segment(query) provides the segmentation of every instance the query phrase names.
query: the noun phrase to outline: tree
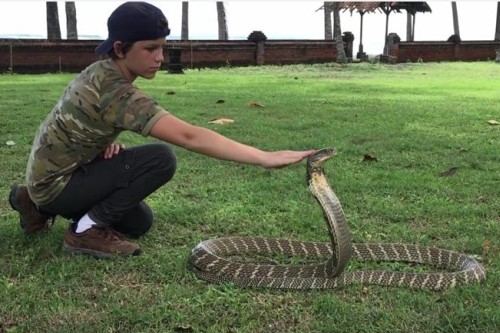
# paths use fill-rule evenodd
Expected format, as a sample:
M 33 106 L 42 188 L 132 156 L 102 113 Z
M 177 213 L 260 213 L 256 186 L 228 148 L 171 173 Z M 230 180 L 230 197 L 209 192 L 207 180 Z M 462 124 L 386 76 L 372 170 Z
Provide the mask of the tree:
M 454 35 L 456 35 L 458 37 L 460 37 L 459 27 L 458 14 L 456 1 L 451 1 L 453 19 Z
M 347 59 L 345 51 L 342 37 L 340 17 L 340 2 L 334 2 L 332 7 L 333 11 L 334 23 L 334 38 L 336 42 L 337 59 L 337 63 L 345 64 L 347 63 Z
M 216 4 L 217 8 L 218 26 L 218 34 L 219 40 L 227 40 L 228 38 L 228 30 L 227 25 L 226 14 L 224 6 L 224 3 L 221 1 L 217 1 Z
M 66 17 L 67 31 L 67 39 L 78 39 L 77 24 L 76 11 L 75 2 L 71 1 L 66 1 L 65 4 Z
M 182 19 L 181 36 L 181 40 L 188 40 L 189 38 L 189 22 L 188 18 L 189 14 L 189 2 L 187 1 L 183 1 L 182 4 Z
M 407 12 L 407 21 L 406 40 L 412 42 L 410 41 L 414 41 L 413 28 L 413 17 L 411 13 L 409 12 Z
M 59 22 L 58 9 L 58 5 L 56 1 L 46 1 L 46 10 L 47 32 L 47 39 L 61 39 L 61 34 Z
M 497 2 L 497 14 L 496 23 L 495 36 L 494 40 L 500 40 L 500 2 Z
M 331 40 L 333 39 L 332 30 L 332 23 L 331 19 L 332 13 L 332 2 L 324 2 L 324 7 L 323 5 L 324 13 L 324 30 L 325 40 Z

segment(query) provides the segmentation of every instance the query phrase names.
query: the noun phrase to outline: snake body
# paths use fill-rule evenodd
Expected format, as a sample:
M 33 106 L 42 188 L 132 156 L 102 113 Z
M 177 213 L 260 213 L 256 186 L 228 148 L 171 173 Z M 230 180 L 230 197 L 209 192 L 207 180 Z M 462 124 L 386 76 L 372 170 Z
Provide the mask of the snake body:
M 205 240 L 192 249 L 188 259 L 188 267 L 199 278 L 212 283 L 230 282 L 241 287 L 266 287 L 282 289 L 332 289 L 352 284 L 373 284 L 389 286 L 403 286 L 415 289 L 441 290 L 464 284 L 483 281 L 486 277 L 485 269 L 476 259 L 466 254 L 433 247 L 399 243 L 352 243 L 346 219 L 339 201 L 328 183 L 323 170 L 323 164 L 335 154 L 335 150 L 329 147 L 318 151 L 307 159 L 307 177 L 310 190 L 321 206 L 331 239 L 330 243 L 259 237 L 227 237 Z M 423 273 L 400 271 L 370 270 L 343 271 L 351 259 L 359 261 L 382 261 L 416 263 L 435 267 L 440 271 Z M 276 255 L 276 254 L 317 260 L 318 264 L 282 265 L 243 262 L 229 259 L 234 256 L 253 255 Z

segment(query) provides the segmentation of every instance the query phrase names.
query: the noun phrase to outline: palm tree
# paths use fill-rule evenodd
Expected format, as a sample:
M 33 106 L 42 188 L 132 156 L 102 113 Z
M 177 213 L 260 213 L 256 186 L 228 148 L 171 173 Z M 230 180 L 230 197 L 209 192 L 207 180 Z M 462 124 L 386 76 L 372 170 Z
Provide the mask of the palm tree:
M 58 9 L 58 5 L 56 1 L 46 1 L 46 11 L 47 33 L 47 39 L 61 39 L 61 34 L 59 22 Z
M 75 2 L 71 1 L 66 1 L 65 4 L 66 17 L 67 29 L 67 39 L 78 39 L 77 26 L 76 11 Z
M 333 39 L 332 30 L 332 23 L 331 19 L 332 13 L 332 2 L 324 2 L 323 8 L 324 10 L 324 30 L 325 40 L 331 40 Z
M 406 40 L 411 42 L 414 38 L 413 31 L 413 17 L 411 13 L 407 11 L 407 25 L 406 36 Z
M 334 21 L 334 37 L 336 41 L 337 59 L 337 63 L 345 64 L 347 63 L 347 59 L 345 51 L 342 37 L 340 17 L 340 2 L 333 2 L 332 5 Z
M 497 2 L 497 14 L 496 23 L 495 36 L 494 40 L 500 40 L 500 2 Z
M 221 1 L 217 1 L 216 4 L 217 8 L 218 26 L 218 34 L 219 40 L 227 40 L 228 38 L 228 30 L 227 25 L 226 14 L 224 6 L 224 3 Z
M 459 27 L 458 16 L 457 6 L 456 1 L 451 1 L 453 19 L 454 35 L 456 35 L 458 37 L 460 37 Z
M 188 18 L 189 14 L 189 2 L 187 1 L 183 1 L 182 4 L 182 19 L 181 36 L 181 40 L 188 40 L 189 38 L 189 26 L 188 22 L 189 22 Z

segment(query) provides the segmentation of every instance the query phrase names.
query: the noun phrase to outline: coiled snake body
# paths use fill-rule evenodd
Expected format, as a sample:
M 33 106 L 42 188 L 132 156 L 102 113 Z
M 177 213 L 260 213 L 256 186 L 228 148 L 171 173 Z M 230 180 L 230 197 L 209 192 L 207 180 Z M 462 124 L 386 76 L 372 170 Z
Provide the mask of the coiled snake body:
M 323 164 L 335 154 L 335 150 L 329 147 L 318 151 L 309 158 L 307 164 L 308 186 L 322 208 L 332 243 L 306 242 L 284 239 L 257 237 L 227 237 L 203 241 L 192 250 L 188 259 L 188 266 L 198 278 L 214 283 L 231 282 L 240 287 L 267 287 L 283 289 L 331 289 L 355 283 L 391 286 L 405 286 L 414 289 L 442 290 L 457 285 L 483 281 L 486 277 L 485 269 L 477 260 L 468 255 L 452 251 L 431 247 L 399 243 L 388 244 L 368 243 L 352 243 L 346 220 L 340 202 L 329 185 L 323 171 Z M 350 259 L 361 261 L 382 261 L 418 263 L 433 266 L 441 271 L 423 273 L 379 270 L 343 271 Z M 268 255 L 277 253 L 292 257 L 297 256 L 311 258 L 316 260 L 323 259 L 322 263 L 307 265 L 289 265 L 257 264 L 229 260 L 230 256 L 251 254 Z

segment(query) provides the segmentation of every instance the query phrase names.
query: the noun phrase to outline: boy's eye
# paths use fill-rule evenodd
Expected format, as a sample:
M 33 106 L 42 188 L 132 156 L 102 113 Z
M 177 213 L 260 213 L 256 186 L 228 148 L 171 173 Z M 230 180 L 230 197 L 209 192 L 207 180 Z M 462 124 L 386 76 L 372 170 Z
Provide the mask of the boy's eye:
M 150 47 L 146 47 L 146 51 L 153 52 L 161 48 L 160 46 L 148 46 Z

